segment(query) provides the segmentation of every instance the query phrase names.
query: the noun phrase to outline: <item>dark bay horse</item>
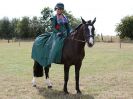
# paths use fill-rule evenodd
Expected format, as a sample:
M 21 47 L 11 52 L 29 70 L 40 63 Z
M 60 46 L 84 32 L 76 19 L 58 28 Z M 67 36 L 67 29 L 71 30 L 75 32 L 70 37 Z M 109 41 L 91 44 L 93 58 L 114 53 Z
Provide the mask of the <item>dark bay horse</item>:
M 92 20 L 86 21 L 82 18 L 80 19 L 82 19 L 82 23 L 65 39 L 64 44 L 62 55 L 61 65 L 62 64 L 64 64 L 64 89 L 63 89 L 65 93 L 68 93 L 67 86 L 68 81 L 69 77 L 69 70 L 71 65 L 74 65 L 75 67 L 75 73 L 76 87 L 77 93 L 81 93 L 79 86 L 79 76 L 80 70 L 82 63 L 82 61 L 85 55 L 85 49 L 84 51 L 85 43 L 87 43 L 88 47 L 92 47 L 94 44 L 94 30 L 95 32 L 94 24 L 96 20 L 96 18 L 95 17 L 93 21 L 90 21 Z M 43 66 L 40 66 L 40 64 L 38 62 L 34 61 L 33 72 L 34 76 L 32 82 L 34 87 L 35 85 L 36 87 L 35 78 L 36 77 L 42 77 L 43 75 Z M 46 78 L 46 82 L 48 86 L 48 88 L 52 88 L 52 85 L 50 80 L 49 79 L 49 67 L 51 66 L 48 66 L 44 68 Z

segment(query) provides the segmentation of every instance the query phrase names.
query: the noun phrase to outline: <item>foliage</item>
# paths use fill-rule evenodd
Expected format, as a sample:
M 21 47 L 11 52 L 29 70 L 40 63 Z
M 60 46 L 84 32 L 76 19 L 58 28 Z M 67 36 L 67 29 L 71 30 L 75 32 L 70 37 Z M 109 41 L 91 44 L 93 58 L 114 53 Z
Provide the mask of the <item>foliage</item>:
M 43 27 L 41 25 L 39 18 L 38 19 L 35 15 L 30 21 L 30 37 L 35 37 L 42 33 L 42 29 Z
M 53 10 L 51 8 L 47 7 L 45 8 L 41 11 L 42 17 L 40 19 L 41 23 L 43 27 L 43 32 L 46 32 L 51 31 L 51 26 L 50 28 L 51 24 L 51 20 L 50 19 L 53 15 Z
M 30 21 L 29 17 L 23 17 L 21 21 L 20 21 L 18 25 L 18 28 L 19 32 L 18 30 L 19 36 L 21 36 L 22 38 L 26 38 L 30 37 L 30 33 L 29 35 L 30 31 L 29 25 Z
M 68 13 L 65 9 L 64 12 L 64 13 L 67 17 L 69 21 L 69 23 L 72 28 L 73 29 L 77 27 L 81 22 L 80 19 L 75 18 L 71 13 L 70 10 Z
M 16 37 L 17 35 L 17 25 L 19 21 L 19 19 L 15 18 L 14 17 L 11 21 L 11 31 L 12 37 Z
M 121 18 L 121 22 L 116 26 L 116 32 L 117 30 L 119 37 L 120 35 L 121 40 L 123 38 L 129 38 L 133 40 L 133 16 L 128 16 L 124 17 L 122 20 Z
M 10 21 L 9 20 L 7 17 L 4 17 L 0 22 L 0 36 L 5 37 L 3 38 L 8 38 L 9 39 L 11 35 Z

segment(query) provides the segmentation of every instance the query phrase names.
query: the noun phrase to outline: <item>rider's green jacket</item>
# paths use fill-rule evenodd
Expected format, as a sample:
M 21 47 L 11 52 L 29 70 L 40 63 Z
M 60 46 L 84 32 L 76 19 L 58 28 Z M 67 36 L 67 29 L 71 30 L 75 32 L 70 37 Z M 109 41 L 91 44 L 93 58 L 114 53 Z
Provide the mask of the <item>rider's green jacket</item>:
M 33 44 L 32 51 L 32 56 L 31 54 L 32 59 L 36 61 L 41 65 L 45 67 L 50 65 L 51 63 L 55 63 L 60 64 L 61 62 L 62 53 L 62 49 L 64 44 L 64 39 L 69 35 L 70 31 L 70 29 L 68 21 L 64 22 L 66 23 L 61 23 L 57 22 L 57 17 L 56 15 L 52 18 L 51 22 L 52 26 L 52 32 L 48 32 L 40 35 L 36 38 Z M 60 33 L 61 33 L 61 35 L 57 35 Z M 64 16 L 66 19 L 67 20 L 66 16 Z

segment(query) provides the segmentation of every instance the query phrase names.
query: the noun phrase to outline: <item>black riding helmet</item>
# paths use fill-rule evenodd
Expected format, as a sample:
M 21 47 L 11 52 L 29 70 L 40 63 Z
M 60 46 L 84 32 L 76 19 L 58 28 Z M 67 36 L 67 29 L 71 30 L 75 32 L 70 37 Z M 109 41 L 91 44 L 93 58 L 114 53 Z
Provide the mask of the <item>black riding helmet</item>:
M 64 4 L 62 3 L 57 3 L 54 9 L 55 10 L 59 8 L 59 9 L 63 9 L 64 11 Z

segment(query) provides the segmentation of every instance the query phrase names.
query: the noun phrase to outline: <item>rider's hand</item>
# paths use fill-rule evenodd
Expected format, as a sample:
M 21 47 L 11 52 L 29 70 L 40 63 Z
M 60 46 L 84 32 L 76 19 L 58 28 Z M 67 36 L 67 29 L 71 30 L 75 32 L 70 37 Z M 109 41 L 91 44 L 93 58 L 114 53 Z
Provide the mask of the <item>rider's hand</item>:
M 57 35 L 57 36 L 62 37 L 63 35 L 63 33 L 62 32 L 58 32 Z

